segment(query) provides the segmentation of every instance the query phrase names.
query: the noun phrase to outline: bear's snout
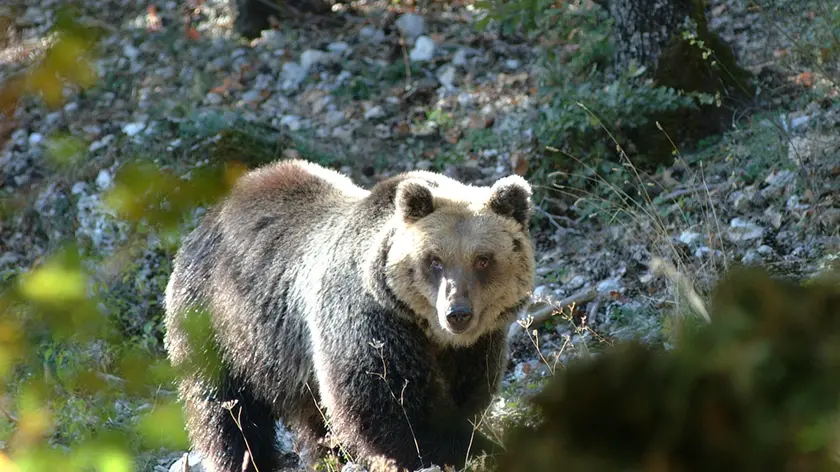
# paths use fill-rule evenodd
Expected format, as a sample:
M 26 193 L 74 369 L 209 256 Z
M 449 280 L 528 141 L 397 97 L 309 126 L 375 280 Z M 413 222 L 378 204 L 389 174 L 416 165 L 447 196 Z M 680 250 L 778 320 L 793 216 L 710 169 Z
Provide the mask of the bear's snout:
M 467 304 L 458 304 L 450 307 L 446 314 L 446 319 L 448 326 L 453 333 L 459 334 L 467 330 L 468 327 L 472 318 L 472 308 Z

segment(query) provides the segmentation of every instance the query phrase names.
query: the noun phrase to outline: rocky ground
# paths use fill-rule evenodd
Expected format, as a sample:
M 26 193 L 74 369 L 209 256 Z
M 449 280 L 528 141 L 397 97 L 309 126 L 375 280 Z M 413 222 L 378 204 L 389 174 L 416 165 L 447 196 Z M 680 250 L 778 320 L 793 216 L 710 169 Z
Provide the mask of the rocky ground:
M 543 106 L 537 95 L 540 50 L 536 41 L 518 41 L 473 27 L 482 14 L 470 4 L 435 8 L 421 15 L 375 2 L 363 2 L 327 18 L 285 22 L 250 43 L 232 36 L 225 1 L 209 0 L 189 10 L 180 2 L 160 2 L 153 9 L 140 0 L 84 0 L 81 20 L 106 30 L 96 62 L 97 85 L 83 93 L 67 88 L 61 108 L 51 110 L 35 99 L 22 101 L 11 119 L 0 124 L 0 196 L 8 203 L 0 229 L 0 280 L 8 280 L 33 266 L 71 237 L 98 260 L 127 252 L 123 265 L 134 272 L 123 284 L 132 296 L 118 309 L 132 330 L 159 330 L 149 313 L 159 309 L 172 249 L 167 235 L 150 233 L 138 245 L 136 236 L 103 202 L 103 194 L 113 187 L 119 168 L 138 156 L 185 177 L 208 161 L 208 152 L 224 138 L 218 131 L 232 127 L 278 137 L 275 157 L 302 157 L 333 165 L 365 185 L 406 169 L 435 169 L 469 182 L 485 184 L 512 172 L 528 176 L 538 153 L 534 127 Z M 733 119 L 733 129 L 713 145 L 650 177 L 657 186 L 634 204 L 623 199 L 592 217 L 586 203 L 557 188 L 563 180 L 534 183 L 557 194 L 538 201 L 539 284 L 531 312 L 536 318 L 537 336 L 517 325 L 512 328 L 513 355 L 504 394 L 490 415 L 507 416 L 536 379 L 559 369 L 570 358 L 591 353 L 617 339 L 639 336 L 652 342 L 668 342 L 663 322 L 670 313 L 703 310 L 691 301 L 694 290 L 704 296 L 720 271 L 737 263 L 766 265 L 781 274 L 804 279 L 818 273 L 836 258 L 840 223 L 840 143 L 835 90 L 828 86 L 825 100 L 804 103 L 798 112 Z M 777 20 L 734 2 L 717 1 L 709 11 L 711 25 L 733 44 L 744 65 L 754 71 L 777 62 L 789 39 L 766 25 Z M 13 13 L 27 49 L 0 54 L 0 84 L 38 59 L 38 42 L 53 24 L 58 0 L 12 0 L 0 13 Z M 166 470 L 183 453 L 167 450 L 148 470 Z M 72 166 L 57 166 L 54 156 L 70 153 Z M 693 290 L 680 290 L 682 279 L 691 281 Z M 667 262 L 657 270 L 656 257 Z

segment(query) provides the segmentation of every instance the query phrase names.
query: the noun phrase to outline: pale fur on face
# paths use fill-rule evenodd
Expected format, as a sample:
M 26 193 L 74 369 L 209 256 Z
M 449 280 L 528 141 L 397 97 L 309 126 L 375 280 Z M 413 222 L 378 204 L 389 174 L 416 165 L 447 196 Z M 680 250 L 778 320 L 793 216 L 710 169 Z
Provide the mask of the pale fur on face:
M 414 222 L 397 222 L 386 264 L 387 282 L 395 294 L 428 323 L 429 335 L 442 345 L 469 346 L 484 334 L 503 327 L 513 320 L 508 312 L 532 292 L 535 280 L 533 248 L 527 230 L 511 217 L 501 216 L 489 208 L 487 203 L 491 195 L 487 187 L 458 186 L 469 191 L 456 193 L 464 199 L 455 199 L 434 195 L 434 212 Z M 477 255 L 491 254 L 493 260 L 486 283 L 480 283 L 469 294 L 474 315 L 464 333 L 456 334 L 447 329 L 445 309 L 446 303 L 443 287 L 432 284 L 425 278 L 430 253 L 436 256 L 447 265 L 471 268 Z

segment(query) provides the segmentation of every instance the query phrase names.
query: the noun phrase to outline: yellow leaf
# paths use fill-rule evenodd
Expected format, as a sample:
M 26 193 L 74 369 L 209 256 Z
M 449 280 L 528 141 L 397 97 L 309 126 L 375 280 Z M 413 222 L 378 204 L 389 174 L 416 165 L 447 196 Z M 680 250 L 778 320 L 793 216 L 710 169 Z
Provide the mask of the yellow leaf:
M 44 302 L 70 302 L 83 300 L 85 296 L 85 276 L 78 270 L 49 264 L 36 269 L 22 277 L 20 287 L 22 294 L 30 300 Z
M 170 449 L 186 449 L 190 446 L 188 439 L 181 407 L 178 403 L 173 402 L 157 405 L 151 412 L 140 420 L 137 426 L 137 431 L 150 445 L 160 447 L 166 447 Z

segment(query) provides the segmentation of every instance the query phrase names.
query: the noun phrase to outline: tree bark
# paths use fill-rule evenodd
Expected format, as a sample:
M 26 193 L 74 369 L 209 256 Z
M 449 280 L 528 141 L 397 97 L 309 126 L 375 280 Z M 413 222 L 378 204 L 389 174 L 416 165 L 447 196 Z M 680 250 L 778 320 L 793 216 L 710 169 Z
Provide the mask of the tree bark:
M 666 113 L 651 118 L 661 123 L 671 137 L 651 126 L 631 131 L 629 136 L 640 152 L 658 163 L 670 159 L 672 148 L 671 138 L 687 149 L 703 137 L 722 132 L 726 127 L 733 108 L 752 98 L 751 74 L 739 67 L 732 49 L 719 37 L 708 29 L 703 0 L 610 0 L 601 2 L 614 20 L 613 36 L 615 48 L 614 64 L 618 71 L 625 71 L 634 65 L 645 68 L 644 77 L 653 79 L 655 85 L 668 87 L 685 92 L 701 92 L 718 97 L 718 103 L 710 105 L 697 103 L 697 109 Z M 685 32 L 690 33 L 690 40 L 683 36 Z
M 634 61 L 638 66 L 648 67 L 651 71 L 655 70 L 662 51 L 672 39 L 680 34 L 680 30 L 691 16 L 693 0 L 611 0 L 607 5 L 614 22 L 614 34 L 616 50 L 615 60 L 618 67 L 628 69 Z

